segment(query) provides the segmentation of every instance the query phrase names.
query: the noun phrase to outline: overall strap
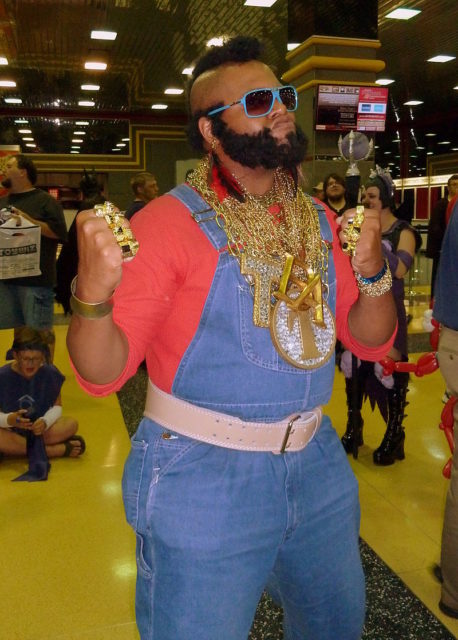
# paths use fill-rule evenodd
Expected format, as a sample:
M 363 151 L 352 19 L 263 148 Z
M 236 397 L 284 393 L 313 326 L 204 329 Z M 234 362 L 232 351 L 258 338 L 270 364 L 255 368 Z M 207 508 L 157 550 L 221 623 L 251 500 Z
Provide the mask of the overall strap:
M 179 200 L 189 211 L 191 215 L 205 234 L 213 246 L 219 251 L 227 246 L 227 237 L 225 233 L 216 222 L 216 214 L 212 207 L 192 188 L 188 185 L 183 183 L 171 190 L 169 194 Z

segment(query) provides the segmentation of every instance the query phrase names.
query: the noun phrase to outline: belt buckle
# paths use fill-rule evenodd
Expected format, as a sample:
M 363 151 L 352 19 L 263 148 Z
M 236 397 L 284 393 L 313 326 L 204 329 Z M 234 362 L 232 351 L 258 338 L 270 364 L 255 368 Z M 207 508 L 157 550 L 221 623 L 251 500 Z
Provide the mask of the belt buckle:
M 293 423 L 301 417 L 299 413 L 298 415 L 294 416 L 288 423 L 287 427 L 286 428 L 285 434 L 280 451 L 281 454 L 285 453 L 288 443 L 289 437 L 291 433 L 293 425 Z

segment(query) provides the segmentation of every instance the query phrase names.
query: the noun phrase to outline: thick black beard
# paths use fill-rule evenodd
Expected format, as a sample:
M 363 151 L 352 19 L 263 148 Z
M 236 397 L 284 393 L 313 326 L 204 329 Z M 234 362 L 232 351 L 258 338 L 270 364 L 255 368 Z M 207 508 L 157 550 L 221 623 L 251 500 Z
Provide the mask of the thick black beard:
M 12 185 L 11 180 L 10 178 L 5 178 L 1 183 L 2 186 L 7 189 L 10 189 Z
M 305 158 L 307 150 L 308 140 L 300 127 L 296 124 L 296 131 L 287 135 L 287 143 L 279 143 L 267 128 L 256 134 L 238 134 L 220 119 L 213 121 L 213 133 L 219 140 L 225 153 L 235 162 L 253 169 L 260 167 L 267 169 L 274 169 L 280 167 L 292 170 L 298 166 Z

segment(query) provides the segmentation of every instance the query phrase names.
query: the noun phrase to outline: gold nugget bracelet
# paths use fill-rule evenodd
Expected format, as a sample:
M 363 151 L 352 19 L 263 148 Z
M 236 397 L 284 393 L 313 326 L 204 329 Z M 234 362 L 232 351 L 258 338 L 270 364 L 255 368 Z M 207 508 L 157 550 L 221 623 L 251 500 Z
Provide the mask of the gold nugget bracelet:
M 379 297 L 390 291 L 392 284 L 392 275 L 387 260 L 385 259 L 384 265 L 380 271 L 375 275 L 369 278 L 366 278 L 357 273 L 355 273 L 358 288 L 360 292 L 370 297 Z
M 104 317 L 113 311 L 113 302 L 112 297 L 100 302 L 92 303 L 82 301 L 75 295 L 77 279 L 76 275 L 71 282 L 71 292 L 70 305 L 72 312 L 84 318 L 92 319 L 96 319 Z

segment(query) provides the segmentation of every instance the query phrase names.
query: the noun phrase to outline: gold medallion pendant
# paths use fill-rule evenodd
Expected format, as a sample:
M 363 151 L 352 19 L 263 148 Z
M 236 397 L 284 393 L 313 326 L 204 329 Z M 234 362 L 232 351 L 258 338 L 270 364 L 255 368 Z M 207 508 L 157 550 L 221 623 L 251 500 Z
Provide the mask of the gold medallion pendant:
M 315 369 L 326 363 L 333 354 L 336 341 L 336 333 L 334 317 L 327 303 L 323 299 L 322 304 L 323 319 L 319 323 L 315 321 L 315 311 L 313 307 L 294 309 L 282 298 L 276 302 L 273 308 L 270 326 L 270 331 L 273 344 L 284 360 L 295 367 L 303 369 Z M 293 301 L 299 297 L 301 291 L 297 288 L 293 288 L 288 291 L 288 295 Z

